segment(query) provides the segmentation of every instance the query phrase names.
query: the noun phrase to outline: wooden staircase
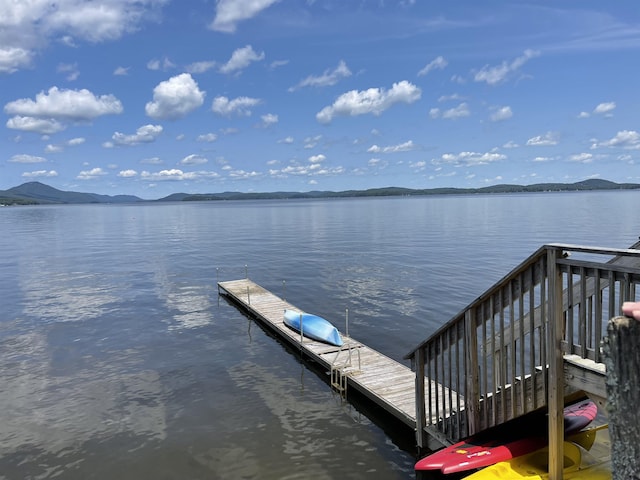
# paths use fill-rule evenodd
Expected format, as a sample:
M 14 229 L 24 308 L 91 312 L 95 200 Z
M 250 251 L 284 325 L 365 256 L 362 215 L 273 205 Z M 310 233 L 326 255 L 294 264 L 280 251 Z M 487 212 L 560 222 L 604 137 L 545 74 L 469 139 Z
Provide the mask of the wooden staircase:
M 544 245 L 508 274 L 406 355 L 416 373 L 416 442 L 420 448 L 432 448 L 434 438 L 452 443 L 473 434 L 541 409 L 549 411 L 550 452 L 562 446 L 562 411 L 566 398 L 587 394 L 602 406 L 606 400 L 605 367 L 601 362 L 600 343 L 609 319 L 618 315 L 623 301 L 638 300 L 640 279 L 640 241 L 626 249 L 617 249 L 558 244 Z M 436 392 L 424 385 L 432 381 L 441 386 Z

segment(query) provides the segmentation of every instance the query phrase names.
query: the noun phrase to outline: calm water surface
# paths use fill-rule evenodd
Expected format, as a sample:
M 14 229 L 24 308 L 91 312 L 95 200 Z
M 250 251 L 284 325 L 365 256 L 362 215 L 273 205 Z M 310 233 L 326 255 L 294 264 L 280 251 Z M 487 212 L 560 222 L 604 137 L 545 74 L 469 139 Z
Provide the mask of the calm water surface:
M 393 430 L 374 422 L 359 408 L 341 403 L 318 374 L 217 295 L 216 281 L 249 277 L 298 306 L 333 320 L 342 328 L 345 309 L 349 309 L 351 335 L 397 360 L 544 243 L 558 242 L 626 248 L 640 235 L 639 194 L 635 192 L 580 193 L 301 201 L 221 202 L 166 204 L 17 207 L 0 208 L 0 479 L 264 479 L 413 478 L 414 455 Z

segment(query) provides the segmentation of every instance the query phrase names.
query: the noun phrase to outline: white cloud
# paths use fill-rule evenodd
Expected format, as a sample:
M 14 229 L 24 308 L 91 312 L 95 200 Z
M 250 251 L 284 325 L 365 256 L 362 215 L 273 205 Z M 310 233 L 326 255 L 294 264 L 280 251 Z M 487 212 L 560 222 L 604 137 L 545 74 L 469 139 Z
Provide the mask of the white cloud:
M 238 22 L 252 18 L 262 11 L 278 1 L 279 0 L 218 0 L 215 17 L 209 28 L 214 30 L 227 33 L 231 33 L 235 32 Z
M 441 70 L 445 68 L 449 63 L 441 56 L 439 56 L 433 60 L 422 69 L 418 72 L 418 76 L 422 76 L 426 75 L 432 71 L 436 69 L 440 69 Z
M 496 107 L 493 112 L 490 116 L 490 120 L 494 122 L 501 121 L 511 118 L 514 115 L 510 107 L 511 106 L 504 106 L 502 107 Z
M 294 142 L 294 138 L 290 136 L 288 136 L 283 139 L 278 141 L 278 143 L 291 144 L 295 143 Z
M 154 173 L 146 171 L 142 171 L 140 175 L 141 178 L 148 181 L 170 181 L 193 180 L 197 178 L 197 172 L 184 172 L 179 169 L 171 169 L 169 170 L 163 170 Z
M 290 92 L 300 88 L 307 87 L 322 87 L 336 85 L 340 79 L 351 76 L 352 74 L 344 61 L 340 60 L 339 65 L 333 70 L 326 69 L 321 76 L 309 76 L 300 82 L 296 86 L 288 88 Z
M 186 71 L 189 73 L 203 73 L 215 67 L 217 63 L 214 61 L 198 61 L 200 62 L 195 62 L 191 64 L 186 67 Z
M 81 137 L 77 137 L 69 140 L 65 143 L 69 146 L 76 146 L 85 143 L 86 139 Z
M 33 52 L 25 48 L 8 46 L 0 46 L 0 73 L 13 73 L 30 65 L 33 56 Z
M 245 68 L 249 66 L 251 62 L 259 61 L 263 60 L 265 56 L 264 51 L 259 54 L 254 51 L 251 45 L 247 45 L 234 51 L 229 61 L 218 69 L 222 73 L 231 73 Z
M 605 103 L 601 103 L 595 107 L 594 111 L 592 112 L 595 114 L 602 114 L 606 116 L 611 116 L 611 112 L 616 108 L 616 103 L 614 102 L 607 102 Z
M 536 136 L 531 138 L 527 140 L 526 145 L 531 146 L 550 146 L 557 145 L 559 142 L 558 134 L 554 132 L 548 132 L 543 135 Z
M 308 161 L 311 163 L 321 163 L 325 161 L 326 160 L 326 156 L 322 154 L 317 154 L 319 155 L 314 155 L 308 158 Z
M 628 149 L 640 149 L 640 133 L 636 131 L 624 130 L 618 132 L 614 137 L 609 140 L 601 142 L 595 142 L 591 147 L 592 149 L 600 147 L 616 147 Z
M 83 0 L 63 0 L 55 2 L 39 0 L 0 2 L 0 44 L 0 72 L 10 73 L 29 66 L 39 50 L 56 40 L 65 45 L 74 47 L 78 45 L 76 39 L 93 43 L 115 40 L 137 29 L 141 23 L 155 18 L 154 13 L 167 0 L 114 0 L 98 2 L 91 2 Z
M 68 64 L 60 63 L 57 68 L 57 72 L 62 73 L 67 73 L 66 79 L 69 81 L 75 81 L 79 77 L 80 73 L 78 68 L 77 63 L 72 64 Z
M 522 56 L 518 57 L 511 62 L 503 61 L 501 65 L 490 67 L 486 65 L 479 71 L 475 73 L 474 78 L 475 82 L 485 82 L 490 85 L 496 85 L 505 81 L 514 73 L 518 71 L 527 61 L 540 55 L 540 52 L 528 49 L 524 52 Z
M 196 139 L 196 141 L 203 142 L 213 142 L 217 140 L 217 135 L 214 133 L 206 133 L 208 134 L 203 134 L 199 135 Z
M 30 178 L 46 178 L 57 177 L 58 175 L 57 171 L 53 170 L 37 170 L 39 171 L 26 172 L 22 173 L 21 177 Z
M 593 155 L 589 153 L 581 153 L 579 154 L 572 155 L 568 158 L 571 162 L 584 163 L 592 163 L 593 161 Z
M 9 162 L 14 163 L 28 164 L 37 163 L 43 163 L 47 161 L 46 159 L 42 157 L 25 154 L 18 154 L 12 156 L 9 160 Z
M 251 112 L 250 107 L 254 107 L 260 103 L 259 99 L 247 97 L 238 97 L 232 100 L 224 96 L 219 96 L 214 99 L 212 105 L 212 111 L 220 115 L 229 115 L 236 114 L 240 116 L 250 116 Z
M 204 164 L 208 162 L 208 160 L 206 157 L 196 154 L 191 154 L 184 158 L 178 163 L 181 165 L 197 165 Z
M 456 107 L 449 109 L 443 111 L 438 108 L 434 108 L 430 109 L 429 114 L 431 118 L 439 118 L 455 120 L 456 119 L 470 116 L 470 111 L 467 103 L 463 102 Z
M 58 153 L 63 151 L 64 150 L 62 146 L 58 145 L 48 144 L 45 148 L 45 152 L 48 153 Z
M 108 174 L 101 168 L 97 167 L 90 170 L 82 171 L 81 171 L 76 178 L 80 180 L 89 180 L 98 178 Z
M 352 90 L 340 96 L 331 106 L 327 106 L 317 113 L 316 118 L 320 123 L 330 123 L 335 116 L 354 116 L 366 114 L 380 115 L 385 110 L 398 103 L 403 103 L 410 104 L 416 102 L 421 96 L 421 89 L 407 81 L 402 81 L 394 84 L 390 90 L 380 88 L 372 88 L 362 91 Z
M 147 115 L 155 119 L 175 119 L 182 118 L 202 105 L 204 101 L 205 92 L 200 90 L 198 86 L 189 73 L 185 73 L 172 77 L 166 81 L 161 82 L 154 88 L 153 97 L 153 101 L 146 103 L 145 110 Z
M 67 126 L 53 119 L 45 119 L 21 116 L 14 116 L 8 120 L 6 124 L 7 128 L 44 134 L 53 134 L 64 130 Z
M 266 114 L 261 116 L 262 122 L 263 127 L 268 127 L 277 123 L 278 123 L 279 119 L 278 120 L 278 115 L 272 114 Z
M 411 151 L 416 149 L 416 145 L 410 140 L 408 141 L 397 145 L 382 147 L 375 145 L 371 146 L 367 151 L 369 153 L 391 153 Z
M 112 137 L 115 144 L 119 145 L 130 146 L 142 143 L 152 143 L 162 132 L 164 128 L 160 125 L 154 125 L 148 124 L 138 128 L 135 134 L 127 135 L 119 132 L 115 132 Z
M 129 72 L 130 67 L 125 67 L 119 66 L 114 70 L 113 75 L 118 76 L 124 76 L 128 75 L 128 70 Z
M 432 160 L 432 164 L 437 166 L 442 165 L 450 165 L 455 167 L 485 165 L 498 161 L 507 159 L 506 155 L 493 152 L 482 153 L 472 152 L 462 152 L 458 154 L 450 154 L 452 153 L 443 154 L 440 158 Z
M 42 119 L 51 120 L 84 122 L 92 120 L 100 116 L 112 114 L 120 114 L 124 110 L 121 102 L 113 95 L 106 95 L 96 96 L 87 89 L 75 90 L 58 89 L 58 87 L 51 87 L 47 93 L 42 91 L 36 95 L 35 100 L 24 98 L 7 103 L 4 108 L 5 114 Z
M 137 172 L 135 170 L 131 169 L 126 169 L 128 170 L 123 170 L 118 173 L 117 175 L 118 177 L 127 178 L 135 177 L 137 174 Z

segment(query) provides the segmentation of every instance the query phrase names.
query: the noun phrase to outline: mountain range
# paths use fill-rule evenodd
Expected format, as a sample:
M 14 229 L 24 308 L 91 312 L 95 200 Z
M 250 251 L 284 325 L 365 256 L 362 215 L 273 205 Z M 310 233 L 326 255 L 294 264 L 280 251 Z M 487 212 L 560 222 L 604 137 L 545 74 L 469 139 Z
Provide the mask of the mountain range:
M 187 201 L 243 200 L 248 199 L 291 199 L 345 197 L 400 196 L 459 194 L 548 192 L 598 190 L 619 190 L 640 189 L 640 184 L 630 183 L 617 183 L 600 179 L 590 179 L 574 183 L 544 183 L 528 185 L 503 184 L 480 188 L 449 188 L 415 189 L 397 187 L 375 188 L 365 190 L 290 192 L 273 192 L 253 193 L 231 192 L 200 194 L 177 193 L 155 200 L 144 200 L 134 195 L 118 195 L 114 196 L 70 191 L 63 191 L 39 182 L 28 182 L 4 191 L 0 190 L 0 205 L 27 204 L 74 204 L 107 203 L 168 202 Z

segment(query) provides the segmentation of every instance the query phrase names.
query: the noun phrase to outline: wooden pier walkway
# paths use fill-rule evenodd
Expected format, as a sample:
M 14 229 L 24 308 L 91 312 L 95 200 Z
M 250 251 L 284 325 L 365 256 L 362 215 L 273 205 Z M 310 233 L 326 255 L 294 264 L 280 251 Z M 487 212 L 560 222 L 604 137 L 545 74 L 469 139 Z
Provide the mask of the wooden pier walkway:
M 305 338 L 284 324 L 284 309 L 305 310 L 284 300 L 248 279 L 218 282 L 219 293 L 226 296 L 248 312 L 282 339 L 303 351 L 305 355 L 326 369 L 331 375 L 331 384 L 339 390 L 355 389 L 412 429 L 416 428 L 416 414 L 415 373 L 408 367 L 357 341 L 341 332 L 344 342 L 342 348 Z M 443 387 L 431 382 L 432 392 L 442 391 Z M 424 384 L 429 385 L 428 379 Z

